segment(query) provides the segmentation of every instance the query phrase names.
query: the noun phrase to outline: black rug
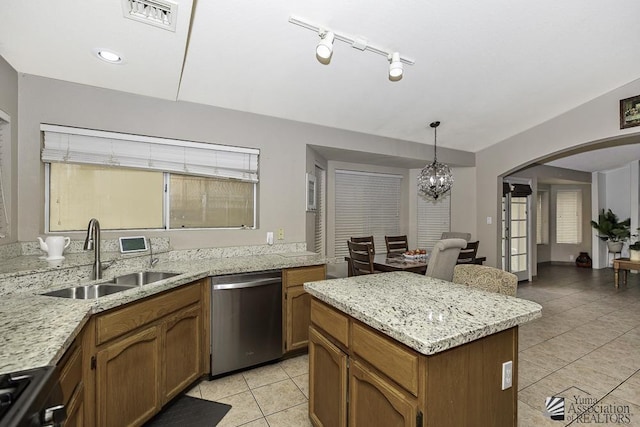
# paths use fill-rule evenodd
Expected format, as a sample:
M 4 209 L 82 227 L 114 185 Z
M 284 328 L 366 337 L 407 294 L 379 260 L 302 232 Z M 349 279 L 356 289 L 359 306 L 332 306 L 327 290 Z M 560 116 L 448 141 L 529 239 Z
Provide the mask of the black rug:
M 177 399 L 164 409 L 147 423 L 144 425 L 147 427 L 166 427 L 170 426 L 185 427 L 195 427 L 202 426 L 211 427 L 217 425 L 227 413 L 231 409 L 230 405 L 205 400 L 183 395 Z

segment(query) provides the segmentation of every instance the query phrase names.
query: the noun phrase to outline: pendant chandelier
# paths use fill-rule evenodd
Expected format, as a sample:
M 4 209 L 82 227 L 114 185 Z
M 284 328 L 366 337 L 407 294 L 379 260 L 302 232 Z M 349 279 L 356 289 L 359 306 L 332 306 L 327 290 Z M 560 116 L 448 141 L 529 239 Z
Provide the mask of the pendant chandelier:
M 437 161 L 437 128 L 440 124 L 439 120 L 430 124 L 430 127 L 434 129 L 434 159 L 432 163 L 425 166 L 421 171 L 418 177 L 418 190 L 422 195 L 433 198 L 435 200 L 446 193 L 451 189 L 454 180 L 450 167 Z

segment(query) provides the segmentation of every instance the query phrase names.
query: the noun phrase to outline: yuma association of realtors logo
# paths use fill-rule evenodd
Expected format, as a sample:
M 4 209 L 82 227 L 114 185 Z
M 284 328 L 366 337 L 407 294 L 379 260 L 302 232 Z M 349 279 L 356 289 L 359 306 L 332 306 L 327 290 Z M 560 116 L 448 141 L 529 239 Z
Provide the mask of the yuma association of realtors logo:
M 599 402 L 597 398 L 593 397 L 588 393 L 576 387 L 572 387 L 561 392 L 556 396 L 546 397 L 544 415 L 552 420 L 578 424 L 612 424 L 625 425 L 631 423 L 632 416 L 629 405 L 608 404 Z M 566 396 L 566 391 L 574 389 L 584 394 L 575 394 L 565 397 L 558 396 L 563 394 Z
M 553 396 L 545 398 L 545 409 L 546 407 L 545 415 L 549 417 L 550 419 L 560 421 L 565 421 L 565 403 L 563 397 L 557 397 Z

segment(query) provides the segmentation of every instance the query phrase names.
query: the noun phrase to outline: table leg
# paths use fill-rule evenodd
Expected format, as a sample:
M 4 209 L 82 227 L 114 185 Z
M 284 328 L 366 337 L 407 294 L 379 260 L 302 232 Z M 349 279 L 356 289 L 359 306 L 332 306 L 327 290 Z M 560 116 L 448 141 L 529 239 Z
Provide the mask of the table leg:
M 614 283 L 616 288 L 620 287 L 619 286 L 619 268 L 614 264 Z

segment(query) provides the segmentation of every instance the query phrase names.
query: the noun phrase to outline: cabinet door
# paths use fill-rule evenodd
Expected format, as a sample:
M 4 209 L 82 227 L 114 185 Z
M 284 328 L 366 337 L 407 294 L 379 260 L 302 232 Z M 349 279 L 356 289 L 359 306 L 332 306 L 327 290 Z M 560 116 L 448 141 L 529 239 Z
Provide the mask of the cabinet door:
M 417 403 L 415 399 L 370 370 L 357 361 L 351 361 L 349 372 L 349 427 L 367 427 L 376 425 L 388 427 L 408 427 L 416 425 Z
M 289 287 L 286 292 L 286 299 L 285 303 L 286 311 L 286 325 L 285 352 L 307 347 L 310 321 L 310 310 L 311 296 L 305 292 L 302 285 Z
M 170 400 L 200 376 L 201 359 L 201 336 L 200 329 L 202 312 L 199 304 L 184 309 L 168 317 L 163 328 L 165 355 L 163 363 L 164 385 L 163 397 L 165 402 Z
M 315 328 L 311 327 L 309 331 L 309 395 L 309 416 L 314 426 L 319 427 L 345 427 L 347 419 L 346 413 L 347 405 L 347 355 L 318 332 Z M 386 425 L 373 423 L 369 425 Z
M 139 426 L 148 419 L 160 409 L 160 339 L 159 326 L 151 326 L 135 334 L 114 342 L 96 354 L 96 395 L 98 426 L 109 427 Z
M 84 391 L 82 385 L 76 390 L 76 392 L 70 400 L 66 405 L 67 417 L 64 424 L 65 427 L 85 427 L 84 418 L 84 399 L 83 395 Z

